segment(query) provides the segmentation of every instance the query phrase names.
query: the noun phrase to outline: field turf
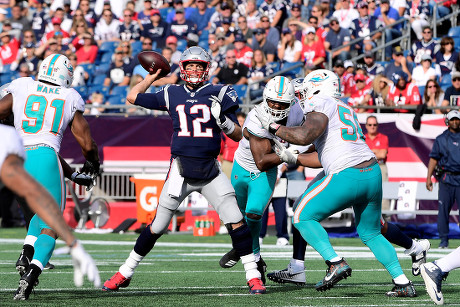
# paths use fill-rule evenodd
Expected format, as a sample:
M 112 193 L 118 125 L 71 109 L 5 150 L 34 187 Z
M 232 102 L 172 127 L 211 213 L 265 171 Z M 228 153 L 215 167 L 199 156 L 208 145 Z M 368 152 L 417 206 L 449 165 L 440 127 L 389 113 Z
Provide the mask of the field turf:
M 15 263 L 19 254 L 25 234 L 25 229 L 0 229 L 0 306 L 117 306 L 181 306 L 322 306 L 429 306 L 434 305 L 425 291 L 422 277 L 412 277 L 410 257 L 404 255 L 402 248 L 397 248 L 399 258 L 406 275 L 412 280 L 418 293 L 417 298 L 387 298 L 384 293 L 392 289 L 391 277 L 359 239 L 330 239 L 340 256 L 344 256 L 353 269 L 352 276 L 342 281 L 329 291 L 320 293 L 314 289 L 314 284 L 325 276 L 326 265 L 318 254 L 309 246 L 306 263 L 307 285 L 303 287 L 292 285 L 279 285 L 267 280 L 267 295 L 249 295 L 241 262 L 231 269 L 221 269 L 218 263 L 221 256 L 230 249 L 230 238 L 226 235 L 217 235 L 213 237 L 195 237 L 190 234 L 166 234 L 158 241 L 157 245 L 139 266 L 129 287 L 114 293 L 107 293 L 92 287 L 87 281 L 82 288 L 75 288 L 73 281 L 73 271 L 70 255 L 54 255 L 50 262 L 56 265 L 55 269 L 44 272 L 39 279 L 40 283 L 27 301 L 17 302 L 12 299 L 18 285 L 19 276 L 15 269 Z M 114 274 L 130 252 L 137 237 L 135 233 L 115 234 L 80 234 L 76 236 L 83 241 L 85 247 L 97 262 L 103 282 Z M 262 255 L 268 266 L 268 271 L 285 268 L 291 256 L 293 246 L 279 247 L 275 245 L 276 238 L 267 236 L 262 247 Z M 447 281 L 443 283 L 443 290 L 446 306 L 460 306 L 460 269 L 450 273 Z M 460 240 L 450 240 L 450 249 L 445 250 L 437 249 L 440 240 L 431 240 L 432 248 L 428 255 L 428 260 L 435 260 L 460 245 Z M 63 247 L 62 241 L 58 241 L 57 247 Z

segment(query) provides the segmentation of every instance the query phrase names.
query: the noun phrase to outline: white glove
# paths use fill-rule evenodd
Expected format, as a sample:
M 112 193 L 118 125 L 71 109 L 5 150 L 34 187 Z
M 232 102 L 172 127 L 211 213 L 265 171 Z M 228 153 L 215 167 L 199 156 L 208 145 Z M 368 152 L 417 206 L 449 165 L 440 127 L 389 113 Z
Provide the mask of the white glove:
M 71 254 L 74 267 L 74 282 L 77 287 L 81 287 L 83 284 L 84 276 L 87 275 L 88 280 L 93 283 L 96 288 L 100 286 L 101 282 L 98 269 L 93 259 L 84 249 L 79 240 L 70 250 L 70 254 Z
M 77 184 L 80 185 L 86 186 L 86 190 L 88 191 L 95 185 L 95 181 L 93 177 L 93 176 L 83 173 L 75 172 L 71 175 L 71 180 Z
M 262 127 L 268 131 L 272 134 L 275 135 L 277 131 L 281 125 L 278 124 L 273 122 L 271 117 L 266 111 L 262 105 L 263 104 L 260 104 L 253 108 L 256 110 L 256 116 L 259 120 L 261 123 Z
M 274 147 L 275 152 L 280 158 L 283 161 L 289 164 L 296 164 L 299 153 L 300 152 L 296 149 L 292 147 L 291 148 L 287 148 L 280 142 L 275 138 L 273 140 L 275 144 L 275 149 Z
M 234 123 L 227 117 L 221 113 L 221 102 L 219 98 L 213 95 L 212 94 L 210 98 L 209 98 L 212 102 L 211 108 L 211 112 L 216 121 L 217 125 L 221 128 L 224 133 L 228 135 L 232 133 L 234 131 L 235 127 Z

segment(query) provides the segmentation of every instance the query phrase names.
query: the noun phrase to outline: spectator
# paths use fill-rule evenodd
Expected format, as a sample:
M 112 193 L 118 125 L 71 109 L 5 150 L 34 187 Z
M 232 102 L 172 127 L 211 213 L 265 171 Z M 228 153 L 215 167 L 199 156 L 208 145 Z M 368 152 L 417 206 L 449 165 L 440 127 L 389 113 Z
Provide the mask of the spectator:
M 367 77 L 363 74 L 357 74 L 354 76 L 355 86 L 347 102 L 349 105 L 354 107 L 355 112 L 359 113 L 363 113 L 368 111 L 367 109 L 359 108 L 359 106 L 363 106 L 372 105 L 372 100 L 368 98 L 370 98 L 371 84 L 367 84 Z
M 291 6 L 289 17 L 283 23 L 282 28 L 288 28 L 289 26 L 290 21 L 296 20 L 304 23 L 307 23 L 308 20 L 303 17 L 302 16 L 301 11 L 302 5 L 294 3 Z
M 390 6 L 390 0 L 381 0 L 380 6 L 374 11 L 374 16 L 378 18 L 383 25 L 383 26 L 387 26 L 392 24 L 399 20 L 400 16 L 397 10 Z M 386 43 L 395 39 L 399 38 L 401 35 L 402 23 L 393 26 L 385 30 L 385 35 Z M 392 45 L 390 45 L 385 48 L 385 54 L 388 59 L 390 58 L 392 50 Z
M 259 7 L 259 11 L 261 15 L 269 18 L 270 23 L 270 27 L 277 28 L 279 32 L 282 27 L 284 21 L 287 17 L 287 9 L 285 3 L 281 1 L 269 0 L 264 0 Z
M 310 12 L 314 3 L 313 1 L 309 1 L 307 6 L 306 1 L 302 0 L 292 0 L 291 3 L 291 13 L 292 11 L 292 6 L 296 5 L 296 6 L 300 7 L 301 15 L 301 16 L 304 20 L 308 19 L 308 17 L 310 14 Z M 291 17 L 293 16 L 288 16 Z
M 418 87 L 415 84 L 408 81 L 408 75 L 404 72 L 401 71 L 393 74 L 392 79 L 393 84 L 390 88 L 388 95 L 387 101 L 387 105 L 391 106 L 412 105 L 417 105 L 421 104 L 421 99 Z M 406 113 L 410 110 L 404 109 L 394 109 L 394 112 Z
M 88 28 L 87 23 L 84 19 L 83 21 L 78 22 L 72 27 L 71 32 L 71 36 L 70 40 L 71 40 L 70 46 L 73 50 L 77 50 L 81 47 L 83 46 L 84 42 L 84 37 L 83 39 L 84 34 L 88 33 L 91 34 L 89 31 L 90 28 Z
M 434 62 L 435 58 L 435 54 L 439 51 L 440 47 L 437 42 L 433 39 L 432 35 L 432 31 L 430 26 L 425 26 L 422 31 L 423 39 L 412 44 L 411 52 L 407 59 L 410 62 L 414 62 L 415 64 L 419 64 L 423 55 L 426 54 L 430 56 Z
M 156 81 L 152 83 L 152 86 L 160 87 L 169 84 L 176 84 L 180 79 L 180 70 L 179 65 L 175 64 L 171 62 L 173 52 L 171 48 L 166 47 L 162 49 L 162 54 L 166 59 L 170 65 L 171 69 L 171 71 L 167 76 L 157 80 Z
M 246 40 L 248 45 L 251 45 L 252 43 L 252 39 L 254 35 L 253 30 L 249 28 L 248 29 L 247 20 L 245 16 L 239 16 L 237 20 L 238 24 L 238 30 L 237 32 L 242 34 Z
M 11 66 L 11 70 L 15 70 L 23 64 L 26 64 L 33 75 L 35 75 L 38 70 L 38 65 L 40 60 L 39 58 L 35 56 L 35 52 L 36 48 L 34 43 L 27 43 L 29 44 L 25 45 L 21 52 L 18 52 L 18 58 L 13 62 Z
M 109 104 L 103 100 L 105 100 L 105 98 L 103 94 L 98 92 L 93 92 L 87 102 L 87 104 L 89 104 L 92 106 L 89 108 L 85 108 L 84 114 L 87 115 L 99 115 L 105 111 L 105 107 L 100 107 L 107 104 Z
M 339 59 L 342 61 L 344 61 L 351 58 L 350 51 L 350 46 L 346 46 L 334 51 L 331 50 L 347 44 L 350 42 L 350 34 L 348 29 L 341 28 L 339 24 L 338 19 L 333 16 L 330 20 L 329 25 L 330 29 L 327 34 L 325 40 L 324 44 L 326 52 L 330 52 L 330 56 L 332 56 L 332 60 L 335 61 Z
M 185 17 L 184 8 L 176 8 L 175 15 L 175 20 L 171 22 L 170 30 L 172 35 L 176 36 L 177 39 L 186 39 L 188 34 L 191 33 L 196 33 L 196 25 L 191 21 L 186 19 Z
M 411 1 L 408 9 L 409 17 L 410 24 L 412 29 L 416 35 L 419 41 L 423 40 L 423 36 L 422 32 L 425 27 L 429 27 L 430 23 L 429 24 L 429 19 L 431 15 L 430 11 L 430 7 L 428 1 L 421 0 L 417 1 Z M 403 16 L 403 13 L 400 13 L 400 16 Z
M 280 40 L 280 33 L 278 29 L 270 25 L 270 21 L 268 17 L 266 16 L 262 16 L 260 20 L 260 28 L 264 29 L 266 33 L 266 40 L 270 42 L 276 47 L 278 44 Z
M 344 62 L 344 67 L 346 71 L 349 74 L 353 76 L 354 76 L 355 72 L 355 68 L 354 64 L 351 60 L 347 60 L 345 61 Z
M 231 18 L 225 17 L 222 20 L 221 25 L 220 27 L 216 29 L 216 34 L 219 35 L 223 35 L 225 38 L 225 43 L 226 45 L 231 44 L 234 42 L 234 27 L 231 26 L 232 23 Z
M 319 4 L 320 5 L 314 5 L 312 8 L 311 15 L 317 17 L 318 19 L 318 25 L 325 27 L 329 25 L 330 20 L 328 19 L 332 17 L 332 13 L 330 10 L 330 5 L 329 0 L 321 0 Z
M 368 76 L 373 79 L 379 74 L 382 74 L 384 71 L 384 67 L 380 64 L 375 62 L 374 54 L 369 51 L 364 53 L 364 63 L 363 67 L 366 71 Z
M 399 46 L 397 46 L 393 49 L 392 58 L 394 60 L 387 64 L 386 68 L 385 66 L 384 74 L 387 79 L 391 79 L 393 74 L 396 73 L 403 72 L 407 74 L 408 76 L 408 80 L 412 80 L 411 70 L 412 72 L 413 67 L 412 63 L 407 63 L 407 61 L 403 54 L 402 48 Z
M 190 20 L 196 25 L 198 34 L 201 35 L 202 31 L 204 30 L 208 30 L 209 28 L 209 22 L 211 18 L 215 11 L 214 7 L 207 7 L 206 0 L 197 0 L 195 1 L 196 5 L 196 8 L 192 8 L 190 15 Z
M 248 67 L 243 64 L 236 62 L 235 50 L 227 50 L 226 55 L 226 63 L 219 71 L 216 76 L 212 81 L 213 84 L 219 84 L 217 83 L 225 84 L 238 85 L 243 84 L 247 84 Z
M 133 21 L 133 17 L 134 13 L 132 10 L 128 9 L 124 9 L 123 12 L 123 21 L 120 26 L 119 29 L 119 39 L 122 41 L 128 41 L 132 43 L 132 42 L 137 41 L 140 39 L 140 30 L 139 26 L 137 22 Z
M 145 24 L 149 24 L 150 23 L 151 11 L 153 10 L 152 5 L 152 1 L 150 0 L 144 0 L 143 3 L 144 7 L 142 11 L 139 12 L 137 17 L 139 22 L 141 26 L 141 28 L 144 27 Z
M 302 43 L 297 40 L 289 28 L 287 28 L 282 30 L 282 37 L 281 41 L 278 45 L 278 57 L 283 63 L 287 62 L 292 63 L 300 61 L 302 54 Z
M 254 55 L 252 61 L 252 65 L 249 71 L 249 81 L 251 81 L 250 90 L 250 95 L 251 101 L 259 97 L 263 94 L 264 87 L 267 81 L 261 82 L 256 82 L 263 79 L 273 74 L 273 70 L 267 65 L 266 57 L 262 50 L 258 49 L 254 51 Z
M 339 76 L 341 83 L 342 98 L 343 97 L 350 97 L 351 94 L 353 90 L 355 84 L 354 80 L 354 76 L 346 71 L 344 64 L 341 60 L 337 60 L 334 65 L 334 72 Z
M 311 70 L 315 69 L 324 68 L 323 64 L 326 58 L 326 54 L 322 40 L 320 40 L 316 33 L 315 29 L 312 27 L 307 27 L 304 31 L 306 34 L 303 41 L 302 56 L 301 60 L 305 62 L 305 67 Z
M 332 15 L 332 17 L 337 19 L 341 28 L 348 29 L 349 29 L 351 25 L 353 20 L 359 18 L 359 14 L 357 10 L 352 7 L 354 6 L 350 5 L 350 0 L 339 0 L 341 1 L 337 1 L 338 9 L 336 9 Z
M 364 52 L 369 51 L 376 47 L 380 40 L 382 33 L 378 32 L 370 36 L 370 32 L 371 33 L 382 27 L 381 23 L 375 16 L 369 15 L 368 5 L 366 1 L 361 0 L 358 4 L 359 17 L 352 20 L 350 24 L 351 38 L 353 39 L 360 38 L 364 38 L 364 40 L 356 43 L 354 47 L 358 52 L 360 54 Z
M 266 57 L 268 62 L 274 62 L 276 58 L 274 54 L 277 54 L 277 47 L 267 40 L 266 34 L 267 32 L 265 29 L 261 28 L 257 28 L 254 32 L 254 37 L 252 47 L 253 50 L 260 49 L 263 51 Z
M 23 63 L 19 65 L 18 73 L 18 77 L 33 77 L 31 78 L 35 79 L 35 77 L 27 64 L 28 63 Z
M 303 35 L 301 27 L 307 27 L 308 25 L 309 24 L 301 21 L 297 21 L 295 18 L 291 17 L 285 21 L 286 27 L 282 28 L 285 29 L 289 29 L 293 34 L 296 40 L 301 41 L 302 41 L 302 37 Z
M 248 46 L 246 45 L 246 41 L 245 37 L 241 34 L 237 33 L 235 36 L 234 44 L 236 57 L 236 61 L 245 65 L 249 68 L 251 67 L 252 63 L 253 54 L 253 50 Z
M 11 36 L 10 32 L 2 32 L 0 35 L 1 46 L 0 47 L 0 58 L 2 65 L 11 64 L 17 59 L 20 44 L 18 40 L 16 38 L 12 37 Z
M 181 53 L 178 49 L 177 51 L 177 43 L 178 41 L 176 37 L 172 35 L 166 38 L 166 47 L 168 47 L 172 49 L 173 50 L 172 61 L 173 63 L 178 64 L 180 59 Z M 145 43 L 145 40 L 144 41 Z
M 372 86 L 370 94 L 372 100 L 374 105 L 377 106 L 386 106 L 386 99 L 388 95 L 389 89 L 389 85 L 390 81 L 382 75 L 381 76 L 380 74 L 376 76 L 372 82 Z M 383 110 L 381 110 L 381 114 L 389 111 Z
M 11 8 L 11 18 L 9 18 L 9 22 L 11 23 L 12 29 L 14 31 L 23 32 L 23 31 L 31 29 L 31 25 L 30 22 L 25 15 L 26 12 L 21 5 L 17 4 Z
M 442 106 L 460 106 L 460 72 L 458 71 L 454 71 L 456 72 L 452 72 L 451 76 L 452 80 L 452 86 L 448 87 L 446 90 L 443 102 L 442 101 Z M 449 110 L 442 110 L 443 113 L 447 113 Z
M 384 134 L 378 132 L 378 125 L 377 116 L 371 115 L 367 117 L 365 126 L 367 131 L 365 135 L 365 139 L 366 143 L 376 156 L 379 165 L 381 170 L 383 182 L 388 182 L 388 169 L 386 164 L 389 147 L 389 142 L 388 137 Z M 386 199 L 382 199 L 382 210 L 390 210 L 390 202 Z
M 70 37 L 69 33 L 61 28 L 62 20 L 61 18 L 57 17 L 53 17 L 51 20 L 52 26 L 53 28 L 48 32 L 46 34 L 42 39 L 42 43 L 44 43 L 49 39 L 56 36 L 57 35 L 62 35 L 65 40 L 64 43 L 67 44 L 70 42 Z
M 369 15 L 373 15 L 374 16 L 376 8 L 377 8 L 376 4 L 376 0 L 366 0 L 368 4 L 369 14 Z
M 82 10 L 81 9 L 77 9 L 74 13 L 72 23 L 72 25 L 69 33 L 72 39 L 74 39 L 78 34 L 79 30 L 85 29 L 84 30 L 83 32 L 88 32 L 92 34 L 94 33 L 94 29 L 93 29 L 91 24 L 84 19 L 84 14 Z
M 208 52 L 211 58 L 211 66 L 209 72 L 209 76 L 214 76 L 217 72 L 218 68 L 223 66 L 225 62 L 225 52 L 224 48 L 219 48 L 217 37 L 215 34 L 209 34 L 208 39 L 208 44 L 209 48 Z
M 77 56 L 74 54 L 70 54 L 69 59 L 71 64 L 74 69 L 73 75 L 73 79 L 71 87 L 81 86 L 85 86 L 90 76 L 89 75 L 82 66 L 78 65 L 77 62 Z
M 190 16 L 193 9 L 189 7 L 185 8 L 182 0 L 174 0 L 173 3 L 174 10 L 170 11 L 167 16 L 166 18 L 166 22 L 170 24 L 171 24 L 175 21 L 177 21 L 177 15 L 178 10 L 183 12 L 183 19 L 190 20 Z
M 95 29 L 98 18 L 94 11 L 90 8 L 90 1 L 88 0 L 80 0 L 79 9 L 81 9 L 83 13 L 85 20 L 87 21 L 91 28 Z
M 262 16 L 260 12 L 257 10 L 256 1 L 257 0 L 247 0 L 246 11 L 246 16 L 248 27 L 249 28 L 253 30 L 257 28 L 260 20 Z
M 439 248 L 447 248 L 449 245 L 449 225 L 450 213 L 455 201 L 460 205 L 460 148 L 458 145 L 460 142 L 460 112 L 456 110 L 452 110 L 447 115 L 445 121 L 448 129 L 436 138 L 430 155 L 430 159 L 428 165 L 428 172 L 426 182 L 426 188 L 432 192 L 432 182 L 431 178 L 437 168 L 439 176 L 436 177 L 439 182 L 438 203 L 439 201 L 438 218 L 438 228 L 439 236 L 441 240 Z
M 49 19 L 49 15 L 47 11 L 45 11 L 43 7 L 44 1 L 42 0 L 38 0 L 40 1 L 32 1 L 30 2 L 31 6 L 35 9 L 32 15 L 31 29 L 32 29 L 37 39 L 40 40 L 42 36 L 45 32 L 46 24 L 45 20 Z
M 445 76 L 450 74 L 454 68 L 455 63 L 459 57 L 459 54 L 455 50 L 455 44 L 453 38 L 446 36 L 441 39 L 440 49 L 435 55 L 435 60 L 437 68 L 441 73 L 440 80 L 441 82 L 444 77 L 451 77 L 449 76 Z
M 109 10 L 104 10 L 101 18 L 98 22 L 95 28 L 95 38 L 99 46 L 106 41 L 114 41 L 118 40 L 119 34 L 120 22 L 113 18 L 113 13 Z
M 437 76 L 435 69 L 431 67 L 432 61 L 432 59 L 430 55 L 426 54 L 424 54 L 421 59 L 421 60 L 420 64 L 415 67 L 412 72 L 412 82 L 414 82 L 417 86 L 421 87 L 425 86 L 428 80 L 435 80 Z
M 132 55 L 132 50 L 131 45 L 130 43 L 126 41 L 122 41 L 119 45 L 123 52 L 123 60 L 125 64 L 127 64 L 132 67 L 132 66 L 134 59 Z
M 318 38 L 324 46 L 324 43 L 326 36 L 328 32 L 320 22 L 318 18 L 317 17 L 312 15 L 309 18 L 308 26 L 310 26 L 314 28 L 316 32 L 316 34 Z M 304 27 L 305 30 L 308 27 Z
M 67 34 L 70 30 L 71 29 L 73 20 L 67 16 L 62 8 L 58 8 L 54 13 L 52 16 L 53 18 L 57 18 L 61 20 L 60 26 L 61 30 L 67 32 Z M 52 24 L 48 24 L 46 30 L 45 28 L 45 32 L 48 32 L 53 30 L 54 29 L 54 25 L 51 23 Z
M 161 48 L 165 46 L 165 42 L 167 37 L 171 35 L 170 29 L 170 25 L 162 19 L 158 9 L 151 10 L 150 23 L 143 23 L 143 29 L 141 33 L 141 41 L 146 37 L 150 37 L 151 41 L 155 41 L 157 48 Z M 177 44 L 177 38 L 176 41 Z
M 428 107 L 440 107 L 442 104 L 444 97 L 444 92 L 439 85 L 436 80 L 429 79 L 426 84 L 425 89 L 423 96 L 423 103 Z M 441 110 L 440 109 L 436 109 L 428 112 L 438 114 L 442 114 Z
M 188 33 L 187 36 L 186 40 L 187 44 L 186 43 L 187 48 L 193 47 L 194 46 L 198 46 L 199 40 L 199 36 L 197 34 L 193 33 Z
M 83 46 L 76 51 L 75 53 L 77 57 L 77 64 L 94 64 L 95 61 L 97 56 L 98 48 L 96 44 L 95 45 L 92 35 L 89 33 L 87 33 L 82 35 L 83 39 Z
M 132 72 L 129 65 L 125 64 L 123 60 L 123 51 L 121 48 L 117 48 L 114 54 L 114 58 L 111 64 L 109 71 L 107 72 L 107 76 L 104 81 L 103 85 L 112 88 L 116 86 L 125 86 L 129 85 Z
M 223 19 L 230 20 L 230 26 L 233 22 L 234 18 L 233 19 L 234 11 L 233 9 L 226 1 L 222 2 L 220 6 L 219 5 L 220 10 L 216 11 L 211 17 L 210 21 L 209 22 L 209 28 L 210 32 L 216 32 L 217 34 L 217 30 L 222 26 Z

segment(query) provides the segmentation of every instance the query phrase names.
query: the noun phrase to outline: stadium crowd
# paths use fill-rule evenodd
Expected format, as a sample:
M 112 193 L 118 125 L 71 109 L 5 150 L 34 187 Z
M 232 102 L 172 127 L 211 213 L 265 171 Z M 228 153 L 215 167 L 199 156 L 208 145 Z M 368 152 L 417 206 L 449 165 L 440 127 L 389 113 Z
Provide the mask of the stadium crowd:
M 29 76 L 35 78 L 41 60 L 53 53 L 62 53 L 70 58 L 75 69 L 73 85 L 86 101 L 95 105 L 85 112 L 95 115 L 105 112 L 120 112 L 119 109 L 104 109 L 103 105 L 125 105 L 127 91 L 144 78 L 147 73 L 139 64 L 137 53 L 146 50 L 154 50 L 162 53 L 171 65 L 171 75 L 154 83 L 151 92 L 165 85 L 183 82 L 179 76 L 179 56 L 186 47 L 198 45 L 209 51 L 213 61 L 209 74 L 213 83 L 233 84 L 241 99 L 249 93 L 250 100 L 261 96 L 265 83 L 264 78 L 282 69 L 288 69 L 302 62 L 301 69 L 294 68 L 283 75 L 295 78 L 317 68 L 325 68 L 329 57 L 333 58 L 333 70 L 341 77 L 343 99 L 355 107 L 370 105 L 389 106 L 426 104 L 427 106 L 458 105 L 460 94 L 460 63 L 455 31 L 448 32 L 453 36 L 433 37 L 432 24 L 435 1 L 376 0 L 320 0 L 316 2 L 305 0 L 146 0 L 142 1 L 72 0 L 37 0 L 21 1 L 0 1 L 0 59 L 2 63 L 0 81 L 3 85 L 19 77 Z M 384 51 L 385 61 L 376 61 L 377 53 L 372 50 L 382 42 L 383 32 L 386 42 L 402 36 L 403 23 L 383 28 L 403 18 L 410 25 L 414 42 L 409 50 L 404 50 L 399 46 L 388 46 Z M 435 9 L 438 18 L 447 15 L 452 9 L 453 1 L 441 2 Z M 355 38 L 364 38 L 359 43 L 338 49 Z M 365 56 L 361 61 L 350 61 L 352 57 L 361 54 Z M 372 112 L 365 108 L 357 108 L 357 112 Z M 395 112 L 408 112 L 396 108 Z M 432 112 L 442 113 L 439 109 Z

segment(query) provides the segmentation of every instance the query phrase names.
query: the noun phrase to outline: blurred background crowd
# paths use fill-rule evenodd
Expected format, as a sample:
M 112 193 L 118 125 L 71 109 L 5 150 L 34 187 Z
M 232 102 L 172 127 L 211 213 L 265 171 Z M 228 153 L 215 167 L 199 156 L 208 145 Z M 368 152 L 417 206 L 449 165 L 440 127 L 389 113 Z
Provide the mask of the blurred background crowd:
M 148 73 L 140 66 L 136 55 L 143 50 L 154 50 L 161 53 L 171 64 L 171 74 L 155 82 L 150 90 L 155 91 L 167 84 L 181 83 L 178 63 L 181 52 L 190 46 L 199 45 L 210 53 L 212 61 L 209 75 L 213 84 L 232 84 L 238 92 L 242 104 L 253 104 L 260 100 L 265 82 L 277 73 L 293 78 L 302 77 L 312 69 L 325 68 L 334 70 L 342 80 L 343 100 L 361 112 L 373 112 L 379 107 L 388 112 L 409 112 L 401 105 L 425 105 L 430 113 L 444 113 L 447 109 L 432 109 L 432 107 L 460 106 L 460 29 L 457 25 L 458 6 L 455 0 L 293 0 L 140 0 L 136 1 L 116 0 L 30 0 L 26 1 L 0 0 L 0 81 L 2 85 L 20 77 L 35 77 L 41 60 L 51 53 L 63 53 L 69 57 L 75 69 L 73 86 L 91 106 L 86 112 L 95 115 L 110 113 L 135 113 L 140 111 L 134 108 L 106 108 L 106 106 L 124 106 L 127 92 Z

